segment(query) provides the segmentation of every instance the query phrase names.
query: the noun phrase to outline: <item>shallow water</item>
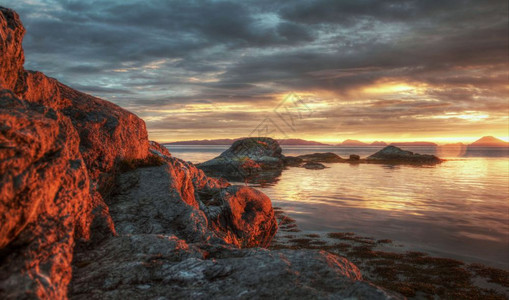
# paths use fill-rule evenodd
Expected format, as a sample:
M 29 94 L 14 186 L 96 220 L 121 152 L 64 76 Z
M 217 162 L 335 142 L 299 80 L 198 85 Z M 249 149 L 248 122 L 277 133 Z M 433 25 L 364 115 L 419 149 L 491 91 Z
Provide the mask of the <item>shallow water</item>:
M 509 269 L 509 157 L 469 157 L 465 158 L 449 158 L 446 162 L 433 167 L 393 166 L 370 164 L 324 164 L 329 168 L 322 170 L 310 170 L 294 167 L 286 169 L 275 184 L 259 188 L 272 199 L 274 206 L 282 207 L 298 224 L 302 230 L 319 232 L 346 231 L 381 239 L 391 239 L 414 250 L 426 251 L 432 254 L 488 264 L 500 268 Z M 170 151 L 174 156 L 197 163 L 215 157 L 229 146 L 171 146 Z M 282 148 L 285 155 L 295 155 L 317 152 L 334 152 L 342 156 L 355 153 L 365 157 L 382 148 L 376 147 L 349 148 L 288 146 Z M 434 148 L 408 147 L 404 149 L 422 153 L 436 153 Z

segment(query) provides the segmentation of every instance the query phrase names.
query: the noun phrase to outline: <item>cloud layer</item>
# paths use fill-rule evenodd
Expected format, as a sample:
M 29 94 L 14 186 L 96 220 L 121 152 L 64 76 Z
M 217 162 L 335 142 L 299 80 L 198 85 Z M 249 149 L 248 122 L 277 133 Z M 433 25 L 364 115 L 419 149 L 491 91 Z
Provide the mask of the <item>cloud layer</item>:
M 288 93 L 295 92 L 313 113 L 285 130 L 289 136 L 333 141 L 349 138 L 380 139 L 414 139 L 440 137 L 472 137 L 489 134 L 508 136 L 508 1 L 417 1 L 327 0 L 265 1 L 170 1 L 156 0 L 134 1 L 17 0 L 4 4 L 18 11 L 27 29 L 24 45 L 28 68 L 42 71 L 73 87 L 114 102 L 138 114 L 146 120 L 151 138 L 162 141 L 201 138 L 216 138 L 246 136 L 265 118 L 270 117 L 284 128 L 285 124 L 272 111 Z

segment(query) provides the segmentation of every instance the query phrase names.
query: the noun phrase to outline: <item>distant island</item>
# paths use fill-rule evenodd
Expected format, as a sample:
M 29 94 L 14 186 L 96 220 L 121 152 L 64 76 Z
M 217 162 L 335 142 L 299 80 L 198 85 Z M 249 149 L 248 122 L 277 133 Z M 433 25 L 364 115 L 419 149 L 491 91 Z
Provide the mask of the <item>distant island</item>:
M 163 143 L 163 145 L 231 145 L 236 141 L 244 138 L 238 138 L 236 139 L 214 139 L 208 140 L 210 139 L 199 140 L 179 141 L 175 142 Z M 329 146 L 331 145 L 314 141 L 310 141 L 301 139 L 278 139 L 279 144 L 284 145 L 304 145 L 311 146 L 309 145 L 318 146 Z
M 469 145 L 469 147 L 509 147 L 509 142 L 506 142 L 500 139 L 496 138 L 492 136 L 485 136 Z
M 389 144 L 383 141 L 375 141 L 371 143 L 367 143 L 357 140 L 347 139 L 336 146 L 345 147 L 353 147 L 351 146 L 360 147 L 367 147 L 371 146 L 382 147 L 389 145 L 400 147 L 411 146 L 430 147 L 434 147 L 439 146 L 435 143 L 429 142 L 423 142 L 419 141 L 415 142 L 394 142 Z
M 465 152 L 463 156 L 470 157 L 486 156 L 489 157 L 509 157 L 509 143 L 497 138 L 490 136 L 485 136 L 474 142 L 466 147 Z
M 399 142 L 391 143 L 390 145 L 396 146 L 399 147 L 411 146 L 428 147 L 435 147 L 439 146 L 435 143 L 431 142 L 416 141 L 418 142 Z
M 348 147 L 357 146 L 357 147 L 362 146 L 360 147 L 367 146 L 387 146 L 387 143 L 386 143 L 382 141 L 375 141 L 371 143 L 367 143 L 356 140 L 348 139 L 344 141 L 341 143 L 337 145 L 340 146 L 344 146 Z

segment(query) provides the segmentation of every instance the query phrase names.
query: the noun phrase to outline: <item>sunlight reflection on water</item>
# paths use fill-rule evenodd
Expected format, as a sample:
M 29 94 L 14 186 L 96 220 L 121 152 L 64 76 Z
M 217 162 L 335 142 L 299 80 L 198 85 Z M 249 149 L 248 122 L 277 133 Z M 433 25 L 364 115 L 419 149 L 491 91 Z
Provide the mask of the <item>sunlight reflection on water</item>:
M 509 269 L 509 158 L 456 158 L 434 167 L 392 166 L 365 164 L 354 165 L 346 164 L 326 164 L 329 168 L 322 170 L 309 170 L 302 168 L 290 168 L 283 172 L 278 182 L 271 186 L 258 187 L 272 199 L 274 206 L 282 207 L 291 217 L 296 219 L 301 229 L 315 232 L 349 231 L 381 239 L 388 238 L 417 249 L 441 255 L 486 263 L 501 268 Z M 172 147 L 171 151 L 175 156 L 195 162 L 205 161 L 220 154 L 227 146 L 186 146 L 181 149 Z M 341 149 L 330 147 L 286 147 L 283 153 L 288 155 L 332 151 L 346 157 L 350 152 L 366 156 L 380 149 L 372 147 L 365 149 Z M 427 153 L 425 149 L 416 152 Z

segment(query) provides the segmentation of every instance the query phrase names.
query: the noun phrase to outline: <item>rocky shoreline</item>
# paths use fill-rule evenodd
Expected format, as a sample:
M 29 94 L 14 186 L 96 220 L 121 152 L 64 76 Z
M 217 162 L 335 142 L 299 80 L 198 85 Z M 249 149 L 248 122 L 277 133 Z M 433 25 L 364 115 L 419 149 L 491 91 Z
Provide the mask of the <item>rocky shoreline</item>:
M 295 220 L 290 217 L 280 207 L 274 207 L 279 226 L 279 230 L 269 248 L 273 250 L 290 249 L 296 250 L 309 249 L 326 251 L 346 258 L 357 266 L 365 278 L 378 285 L 413 299 L 431 299 L 435 298 L 446 299 L 509 299 L 509 271 L 487 266 L 473 262 L 469 263 L 456 259 L 437 257 L 410 248 L 388 239 L 376 239 L 369 237 L 357 235 L 351 232 L 309 232 L 301 230 Z
M 345 258 L 319 250 L 265 250 L 278 229 L 270 198 L 253 188 L 233 185 L 224 180 L 209 177 L 193 165 L 174 157 L 158 143 L 149 141 L 143 120 L 116 105 L 72 89 L 41 73 L 24 70 L 24 52 L 21 45 L 25 30 L 17 14 L 12 10 L 0 7 L 0 120 L 0 173 L 2 177 L 0 188 L 0 299 L 147 299 L 191 298 L 195 299 L 332 298 L 399 299 L 403 297 L 363 280 L 359 269 Z M 264 165 L 265 157 L 247 169 L 268 169 L 275 162 L 272 158 L 269 165 Z

